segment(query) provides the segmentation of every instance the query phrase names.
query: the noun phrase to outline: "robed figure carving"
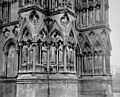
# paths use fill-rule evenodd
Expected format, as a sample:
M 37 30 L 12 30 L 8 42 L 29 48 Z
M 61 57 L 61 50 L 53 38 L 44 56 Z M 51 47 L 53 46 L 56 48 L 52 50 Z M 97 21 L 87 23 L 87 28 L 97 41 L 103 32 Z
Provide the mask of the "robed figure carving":
M 7 76 L 9 77 L 13 77 L 14 75 L 15 70 L 16 72 L 16 66 L 14 65 L 18 65 L 16 63 L 16 56 L 17 58 L 16 53 L 15 46 L 13 45 L 11 46 L 10 46 L 8 50 L 7 63 Z

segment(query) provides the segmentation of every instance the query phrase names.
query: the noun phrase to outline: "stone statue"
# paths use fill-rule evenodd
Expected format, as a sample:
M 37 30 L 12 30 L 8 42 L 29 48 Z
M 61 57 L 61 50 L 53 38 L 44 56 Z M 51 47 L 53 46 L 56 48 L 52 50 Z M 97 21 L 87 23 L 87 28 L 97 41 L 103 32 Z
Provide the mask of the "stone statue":
M 26 63 L 28 60 L 28 47 L 27 46 L 23 46 L 22 53 L 22 57 L 23 61 L 22 59 L 22 64 Z
M 89 11 L 88 15 L 89 13 L 89 23 L 90 25 L 93 24 L 93 11 Z
M 82 17 L 82 25 L 86 25 L 87 21 L 86 23 L 87 17 L 87 12 L 86 14 L 85 10 L 83 10 Z
M 13 71 L 13 69 L 16 64 L 16 58 L 15 60 L 16 57 L 15 52 L 16 54 L 15 50 L 15 46 L 10 46 L 9 50 L 8 51 L 7 64 L 7 75 L 9 76 L 13 76 L 14 69 Z
M 96 22 L 100 22 L 100 9 L 98 7 L 96 10 L 96 15 L 95 13 L 96 17 Z

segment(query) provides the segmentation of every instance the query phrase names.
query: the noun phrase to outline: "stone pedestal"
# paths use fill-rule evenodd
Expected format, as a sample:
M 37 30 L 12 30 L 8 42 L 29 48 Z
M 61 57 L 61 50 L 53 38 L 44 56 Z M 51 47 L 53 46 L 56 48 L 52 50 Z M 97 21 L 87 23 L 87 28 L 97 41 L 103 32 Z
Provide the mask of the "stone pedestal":
M 90 78 L 85 77 L 87 78 L 82 78 L 79 83 L 80 83 L 80 86 L 81 88 L 79 92 L 80 92 L 80 96 L 78 97 L 113 97 L 112 92 L 112 81 L 110 77 L 106 78 L 108 77 L 88 77 Z
M 16 97 L 16 81 L 12 79 L 11 80 L 7 79 L 2 79 L 4 80 L 0 80 L 0 97 Z
M 78 97 L 78 93 L 77 78 L 76 79 L 75 75 L 71 75 L 67 74 L 66 75 L 62 74 L 57 74 L 47 75 L 43 74 L 41 75 L 37 74 L 33 75 L 32 74 L 29 74 L 25 75 L 19 75 L 17 85 L 17 97 Z

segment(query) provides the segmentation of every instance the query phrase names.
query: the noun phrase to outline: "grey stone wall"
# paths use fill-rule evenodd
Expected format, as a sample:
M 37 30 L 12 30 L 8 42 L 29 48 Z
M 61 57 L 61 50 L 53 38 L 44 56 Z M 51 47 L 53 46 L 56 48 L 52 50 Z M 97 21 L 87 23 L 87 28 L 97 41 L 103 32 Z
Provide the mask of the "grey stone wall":
M 0 82 L 0 97 L 16 97 L 16 83 L 14 82 Z

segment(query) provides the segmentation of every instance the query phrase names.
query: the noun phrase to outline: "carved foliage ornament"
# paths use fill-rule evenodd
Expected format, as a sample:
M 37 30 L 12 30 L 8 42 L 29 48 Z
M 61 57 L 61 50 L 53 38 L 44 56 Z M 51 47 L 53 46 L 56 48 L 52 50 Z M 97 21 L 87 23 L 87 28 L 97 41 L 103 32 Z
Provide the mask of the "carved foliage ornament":
M 55 21 L 53 19 L 49 18 L 45 19 L 44 21 L 47 27 L 48 31 L 49 33 L 52 28 Z
M 92 11 L 94 7 L 93 2 L 93 0 L 89 0 L 88 4 L 89 4 L 88 10 L 91 11 Z
M 96 4 L 95 7 L 98 11 L 101 7 L 101 0 L 96 0 Z
M 89 34 L 90 39 L 96 38 L 95 37 L 95 32 L 91 31 Z
M 67 13 L 63 13 L 65 14 L 61 17 L 60 21 L 63 26 L 67 26 L 70 21 L 69 17 Z
M 87 10 L 87 0 L 82 0 L 82 5 L 81 10 L 84 14 Z
M 16 37 L 18 34 L 18 28 L 19 30 L 18 26 L 14 26 L 13 31 L 13 33 Z
M 30 15 L 29 18 L 31 22 L 35 25 L 37 24 L 39 17 L 39 16 L 35 10 L 33 10 Z
M 102 48 L 100 43 L 99 42 L 98 40 L 95 44 L 94 50 L 97 51 L 102 51 Z
M 8 28 L 5 28 L 4 32 L 3 30 L 3 36 L 6 38 L 8 38 L 10 34 L 10 30 Z
M 105 41 L 105 40 L 107 36 L 106 30 L 104 28 L 102 32 L 101 31 L 101 36 L 104 41 Z

